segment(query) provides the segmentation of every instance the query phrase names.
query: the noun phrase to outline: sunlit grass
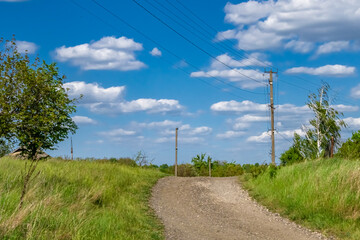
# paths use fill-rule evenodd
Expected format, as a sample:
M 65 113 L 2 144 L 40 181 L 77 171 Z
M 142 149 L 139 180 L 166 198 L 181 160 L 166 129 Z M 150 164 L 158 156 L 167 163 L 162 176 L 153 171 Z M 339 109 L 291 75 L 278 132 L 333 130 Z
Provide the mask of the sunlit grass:
M 336 236 L 343 239 L 360 239 L 360 161 L 353 161 L 338 159 L 323 159 L 325 160 L 310 161 L 282 168 L 278 170 L 276 178 L 270 179 L 268 171 L 255 179 L 251 179 L 244 182 L 244 186 L 250 190 L 252 196 L 271 209 L 277 211 L 286 216 L 311 228 L 320 230 L 327 234 Z
M 101 163 L 94 161 L 68 161 L 50 160 L 39 163 L 38 169 L 41 173 L 31 182 L 29 191 L 26 196 L 24 205 L 21 210 L 17 210 L 22 186 L 21 177 L 21 172 L 24 168 L 24 161 L 7 158 L 0 158 L 0 239 L 143 239 L 163 239 L 163 230 L 161 225 L 151 212 L 148 206 L 148 199 L 151 188 L 163 174 L 156 170 L 125 166 L 114 163 Z

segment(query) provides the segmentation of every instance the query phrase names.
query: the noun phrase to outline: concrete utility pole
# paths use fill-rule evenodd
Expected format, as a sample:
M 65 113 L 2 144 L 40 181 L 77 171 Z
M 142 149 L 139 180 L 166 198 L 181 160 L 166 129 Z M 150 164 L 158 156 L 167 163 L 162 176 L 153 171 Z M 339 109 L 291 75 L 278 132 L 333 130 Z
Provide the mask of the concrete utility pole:
M 177 177 L 177 155 L 178 149 L 177 145 L 178 135 L 178 128 L 176 128 L 175 131 L 175 177 Z
M 272 150 L 271 157 L 272 163 L 275 167 L 275 137 L 274 132 L 275 134 L 274 121 L 274 108 L 273 89 L 273 73 L 277 73 L 278 72 L 273 72 L 272 69 L 269 71 L 265 71 L 265 73 L 269 73 L 270 75 L 269 79 L 270 91 L 270 101 L 271 119 L 271 134 Z

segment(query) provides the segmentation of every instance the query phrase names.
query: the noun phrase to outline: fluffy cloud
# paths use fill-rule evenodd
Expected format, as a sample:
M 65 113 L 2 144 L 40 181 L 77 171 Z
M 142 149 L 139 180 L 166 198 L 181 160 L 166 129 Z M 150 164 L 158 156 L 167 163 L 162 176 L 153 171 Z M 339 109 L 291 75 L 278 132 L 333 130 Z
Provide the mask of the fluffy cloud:
M 226 131 L 225 133 L 221 133 L 216 135 L 218 137 L 216 138 L 225 139 L 230 139 L 239 137 L 244 135 L 245 133 L 246 132 L 238 131 Z
M 360 127 L 360 118 L 357 118 L 350 117 L 342 119 L 346 122 L 345 123 L 351 128 L 354 128 L 359 129 Z
M 271 138 L 271 133 L 269 130 L 268 132 L 264 132 L 257 136 L 251 136 L 247 138 L 247 142 L 257 142 L 259 143 L 270 142 Z M 301 129 L 296 129 L 294 130 L 289 130 L 285 131 L 275 132 L 275 136 L 280 135 L 281 135 L 282 138 L 280 139 L 286 138 L 284 139 L 289 139 L 293 138 L 295 132 L 301 136 L 305 136 L 305 132 Z
M 274 2 L 272 1 L 267 1 L 262 3 L 255 1 L 249 1 L 245 4 L 238 4 L 236 5 L 229 3 L 226 4 L 225 9 L 226 14 L 225 19 L 228 22 L 240 25 L 255 23 L 259 20 L 269 15 L 273 10 L 274 6 Z
M 177 100 L 169 99 L 146 99 L 142 98 L 137 100 L 127 101 L 123 99 L 125 88 L 125 86 L 117 86 L 106 88 L 101 87 L 96 83 L 74 82 L 70 82 L 65 84 L 64 83 L 64 88 L 68 89 L 68 93 L 71 98 L 79 98 L 80 94 L 84 96 L 80 101 L 80 103 L 91 111 L 100 114 L 117 114 L 139 112 L 156 113 L 160 113 L 164 114 L 169 113 L 180 113 L 185 109 Z
M 136 60 L 135 51 L 139 51 L 143 49 L 142 44 L 138 43 L 131 39 L 124 37 L 117 38 L 113 37 L 105 37 L 97 41 L 83 44 L 71 47 L 67 47 L 63 46 L 55 50 L 56 58 L 60 61 L 64 62 L 68 61 L 73 65 L 81 67 L 84 70 L 115 70 L 124 71 L 137 70 L 145 67 L 146 66 L 143 62 Z
M 314 44 L 312 42 L 308 42 L 292 40 L 287 43 L 286 42 L 285 48 L 290 49 L 291 49 L 295 52 L 303 53 L 307 53 L 311 51 L 314 47 Z
M 249 127 L 252 124 L 250 123 L 259 122 L 264 122 L 269 121 L 269 117 L 265 116 L 260 116 L 247 114 L 243 116 L 236 119 L 234 120 L 236 121 L 231 121 L 233 125 L 233 129 L 236 130 L 244 129 Z
M 326 1 L 318 0 L 309 1 L 297 0 L 290 0 L 266 1 L 258 2 L 253 0 L 236 4 L 228 3 L 225 7 L 225 20 L 235 26 L 235 28 L 218 34 L 217 38 L 221 40 L 226 39 L 236 39 L 238 42 L 238 47 L 247 50 L 271 49 L 283 46 L 294 40 L 300 43 L 306 43 L 304 47 L 308 49 L 310 43 L 325 43 L 339 41 L 348 41 L 360 39 L 360 27 L 358 23 L 360 20 L 360 2 L 352 0 L 330 0 Z M 293 42 L 290 46 L 296 51 L 301 52 L 306 52 L 307 50 L 302 50 L 300 45 Z
M 170 113 L 179 113 L 183 111 L 184 107 L 180 104 L 178 100 L 166 99 L 138 99 L 136 100 L 119 102 L 109 103 L 96 103 L 89 105 L 90 111 L 100 114 L 105 114 L 128 113 L 139 112 L 156 113 L 163 113 L 161 114 Z
M 196 127 L 194 128 L 192 127 L 188 124 L 183 124 L 185 125 L 181 125 L 178 130 L 179 130 L 179 136 L 189 136 L 200 135 L 205 136 L 203 135 L 208 135 L 212 132 L 212 128 L 205 126 Z M 174 130 L 172 129 L 167 129 L 163 131 L 162 130 L 161 134 L 166 135 L 172 135 L 174 134 Z
M 213 69 L 227 69 L 227 68 L 224 64 L 228 65 L 228 66 L 236 68 L 241 67 L 257 66 L 264 67 L 272 64 L 271 63 L 271 62 L 265 60 L 266 58 L 267 57 L 263 54 L 259 53 L 252 53 L 250 54 L 245 58 L 241 60 L 237 60 L 225 53 L 216 57 L 218 61 L 214 60 L 212 60 L 210 68 Z
M 77 124 L 96 124 L 98 123 L 94 120 L 88 117 L 84 116 L 75 116 L 71 118 L 73 119 L 72 120 Z
M 232 82 L 238 82 L 242 88 L 253 89 L 261 86 L 265 86 L 261 83 L 264 82 L 265 84 L 265 79 L 263 74 L 259 71 L 250 69 L 231 69 L 227 70 L 220 70 L 200 71 L 191 73 L 191 77 L 207 77 L 205 78 L 214 77 L 225 78 Z M 260 82 L 257 82 L 253 80 L 252 79 L 255 79 Z M 253 78 L 251 79 L 248 77 Z
M 155 47 L 155 48 L 152 49 L 152 51 L 150 51 L 150 54 L 153 56 L 161 56 L 162 54 L 162 53 L 159 49 Z
M 182 123 L 180 122 L 168 120 L 164 120 L 164 121 L 157 122 L 143 123 L 133 123 L 135 126 L 145 128 L 151 128 L 149 129 L 156 128 L 168 128 L 170 127 L 175 128 L 175 127 L 180 125 Z
M 358 99 L 360 98 L 360 84 L 355 87 L 351 89 L 351 97 Z
M 250 112 L 255 111 L 258 112 L 263 112 L 268 110 L 268 105 L 266 104 L 260 104 L 252 102 L 247 100 L 240 102 L 233 100 L 229 101 L 224 101 L 213 104 L 210 108 L 212 111 L 217 112 L 235 112 L 233 113 Z
M 343 76 L 350 75 L 355 73 L 355 67 L 351 67 L 337 64 L 338 65 L 327 65 L 320 67 L 316 68 L 304 67 L 296 67 L 289 69 L 284 72 L 288 73 L 293 74 L 303 73 L 312 75 L 329 76 Z
M 242 88 L 253 89 L 259 87 L 264 86 L 266 80 L 262 71 L 251 69 L 246 69 L 246 67 L 254 66 L 257 67 L 264 67 L 272 64 L 265 60 L 265 55 L 258 53 L 253 53 L 247 56 L 247 58 L 240 60 L 235 59 L 227 54 L 220 55 L 215 58 L 218 60 L 212 60 L 210 67 L 207 71 L 202 71 L 192 72 L 190 76 L 192 77 L 196 77 L 213 78 L 211 77 L 222 78 L 232 82 L 240 83 L 239 84 Z M 232 69 L 227 68 L 231 67 Z
M 331 41 L 333 42 L 328 42 L 323 44 L 319 46 L 316 53 L 317 55 L 330 53 L 335 52 L 339 52 L 343 50 L 349 49 L 350 47 L 350 42 L 348 41 Z
M 100 86 L 96 83 L 87 83 L 79 81 L 75 81 L 73 82 L 65 83 L 64 86 L 65 89 L 69 89 L 68 94 L 70 98 L 78 98 L 83 95 L 80 101 L 85 104 L 89 103 L 108 102 L 114 102 L 122 100 L 125 90 L 125 86 L 118 86 L 114 87 L 104 88 Z
M 119 129 L 112 129 L 114 130 L 100 132 L 99 134 L 107 137 L 117 137 L 132 136 L 136 135 L 136 132 L 134 131 L 125 130 L 121 128 L 117 128 Z
M 222 113 L 220 112 L 234 113 L 238 113 L 236 114 L 247 112 L 265 112 L 269 110 L 268 104 L 263 104 L 257 103 L 247 100 L 240 102 L 233 100 L 229 101 L 223 101 L 213 104 L 210 108 L 212 111 Z M 275 106 L 276 112 L 281 113 L 295 113 L 301 115 L 308 114 L 312 112 L 307 105 L 298 106 L 291 104 L 284 104 Z M 338 105 L 332 105 L 331 107 L 343 112 L 352 112 L 358 110 L 358 106 L 352 106 L 340 104 Z M 239 119 L 243 121 L 248 119 L 254 121 L 255 119 L 259 120 L 263 120 L 263 117 L 248 115 Z
M 16 40 L 16 46 L 19 53 L 24 53 L 33 54 L 37 51 L 38 47 L 35 43 L 24 41 L 22 41 Z

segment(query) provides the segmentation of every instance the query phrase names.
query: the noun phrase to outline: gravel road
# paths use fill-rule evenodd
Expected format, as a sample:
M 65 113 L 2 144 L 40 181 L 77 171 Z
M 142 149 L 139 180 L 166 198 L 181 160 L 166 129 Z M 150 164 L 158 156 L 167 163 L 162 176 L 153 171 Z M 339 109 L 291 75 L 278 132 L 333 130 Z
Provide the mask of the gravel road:
M 224 178 L 214 178 L 200 177 L 194 178 L 168 177 L 159 180 L 153 189 L 152 197 L 150 201 L 151 206 L 165 225 L 165 229 L 166 239 L 189 240 L 210 240 L 215 239 L 219 240 L 252 239 L 284 239 L 288 240 L 325 239 L 321 234 L 312 232 L 293 223 L 286 219 L 282 218 L 277 214 L 272 213 L 252 200 L 246 191 L 242 189 L 236 177 Z

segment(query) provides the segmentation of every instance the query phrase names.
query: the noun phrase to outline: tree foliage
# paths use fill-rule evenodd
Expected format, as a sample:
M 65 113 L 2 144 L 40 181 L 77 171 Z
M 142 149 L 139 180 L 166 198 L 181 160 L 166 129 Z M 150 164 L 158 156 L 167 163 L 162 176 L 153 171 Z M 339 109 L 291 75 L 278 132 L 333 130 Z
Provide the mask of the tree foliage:
M 308 141 L 308 147 L 313 148 L 315 145 L 316 157 L 323 157 L 329 149 L 330 143 L 332 136 L 334 139 L 334 144 L 339 145 L 341 136 L 340 133 L 342 127 L 346 127 L 345 122 L 340 118 L 343 114 L 334 109 L 331 105 L 331 99 L 328 94 L 330 87 L 327 83 L 324 83 L 322 87 L 319 89 L 317 94 L 313 93 L 309 95 L 309 100 L 307 104 L 310 109 L 314 112 L 315 118 L 309 121 L 312 128 L 308 129 L 306 133 L 306 138 Z
M 74 133 L 77 127 L 70 116 L 76 110 L 75 105 L 75 99 L 68 99 L 67 90 L 63 88 L 63 81 L 66 76 L 60 76 L 58 69 L 55 63 L 49 64 L 37 58 L 31 61 L 26 53 L 21 55 L 17 50 L 15 40 L 5 42 L 1 39 L 0 43 L 3 45 L 3 49 L 0 53 L 0 137 L 12 142 L 15 142 L 26 150 L 26 154 L 29 158 L 34 159 L 40 150 L 53 149 L 56 144 L 62 141 L 67 137 L 69 133 Z
M 25 161 L 25 169 L 23 177 L 23 186 L 19 206 L 21 209 L 30 181 L 40 173 L 35 173 L 38 161 L 37 155 L 43 150 L 50 149 L 54 149 L 55 145 L 67 138 L 69 133 L 75 133 L 77 126 L 69 115 L 75 112 L 75 99 L 68 99 L 67 90 L 63 88 L 63 81 L 66 76 L 60 76 L 55 63 L 48 64 L 37 57 L 35 60 L 31 61 L 27 54 L 22 54 L 17 51 L 16 43 L 14 39 L 10 41 L 4 41 L 0 38 L 0 138 L 10 142 L 15 142 L 24 150 L 22 155 L 32 160 L 29 164 Z
M 330 150 L 331 138 L 334 137 L 334 146 L 340 146 L 341 128 L 346 127 L 345 122 L 340 117 L 344 115 L 332 107 L 331 103 L 332 99 L 328 95 L 330 88 L 329 84 L 324 83 L 322 87 L 319 89 L 317 94 L 313 93 L 308 96 L 307 106 L 313 111 L 315 118 L 309 121 L 309 127 L 303 126 L 305 133 L 304 137 L 302 137 L 296 133 L 294 134 L 293 145 L 286 151 L 282 154 L 280 158 L 282 165 L 287 165 L 302 161 L 305 159 L 312 159 L 329 156 Z
M 0 157 L 2 157 L 10 153 L 12 148 L 11 142 L 10 144 L 7 140 L 6 142 L 6 139 L 0 139 Z
M 360 159 L 360 130 L 358 131 L 353 133 L 351 137 L 344 143 L 342 145 L 339 149 L 337 155 L 340 157 L 350 159 Z

